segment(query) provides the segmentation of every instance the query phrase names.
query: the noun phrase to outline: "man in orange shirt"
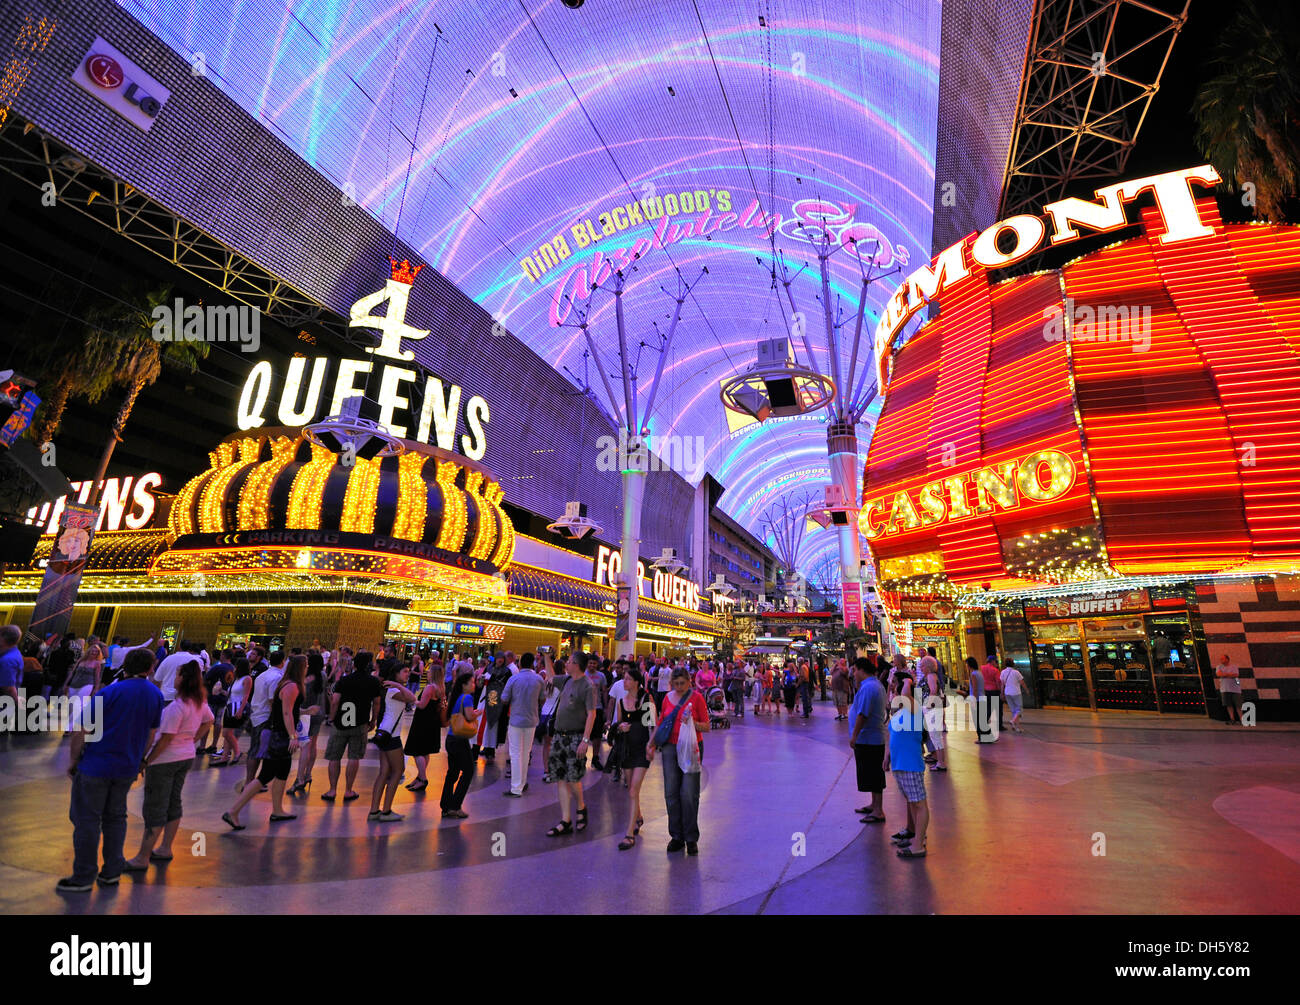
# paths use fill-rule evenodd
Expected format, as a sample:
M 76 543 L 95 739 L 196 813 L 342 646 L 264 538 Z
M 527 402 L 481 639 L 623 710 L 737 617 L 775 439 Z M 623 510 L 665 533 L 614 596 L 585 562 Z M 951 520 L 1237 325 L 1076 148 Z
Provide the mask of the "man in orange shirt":
M 798 693 L 802 706 L 802 718 L 806 719 L 810 718 L 812 708 L 811 703 L 811 681 L 809 664 L 801 658 L 798 663 L 797 678 Z

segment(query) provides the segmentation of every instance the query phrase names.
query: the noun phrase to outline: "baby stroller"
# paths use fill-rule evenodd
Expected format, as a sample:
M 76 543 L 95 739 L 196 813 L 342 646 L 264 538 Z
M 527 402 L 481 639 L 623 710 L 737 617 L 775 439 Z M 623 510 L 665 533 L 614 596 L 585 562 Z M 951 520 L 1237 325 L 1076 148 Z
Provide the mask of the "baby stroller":
M 727 700 L 725 692 L 721 686 L 713 686 L 705 695 L 706 704 L 709 710 L 710 728 L 714 730 L 730 728 L 731 722 L 727 714 Z

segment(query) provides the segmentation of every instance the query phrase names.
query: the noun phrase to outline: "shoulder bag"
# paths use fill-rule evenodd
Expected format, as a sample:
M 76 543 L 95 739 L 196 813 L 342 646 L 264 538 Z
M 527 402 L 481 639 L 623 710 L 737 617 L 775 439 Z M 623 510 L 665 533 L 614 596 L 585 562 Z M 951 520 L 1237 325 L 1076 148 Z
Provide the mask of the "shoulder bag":
M 661 720 L 655 731 L 652 742 L 656 748 L 661 748 L 667 745 L 671 736 L 676 720 L 683 708 L 688 705 L 693 694 L 693 690 L 689 690 L 686 694 L 670 713 Z
M 477 722 L 468 718 L 463 712 L 454 712 L 450 718 L 450 728 L 453 736 L 466 739 L 474 736 L 478 730 Z

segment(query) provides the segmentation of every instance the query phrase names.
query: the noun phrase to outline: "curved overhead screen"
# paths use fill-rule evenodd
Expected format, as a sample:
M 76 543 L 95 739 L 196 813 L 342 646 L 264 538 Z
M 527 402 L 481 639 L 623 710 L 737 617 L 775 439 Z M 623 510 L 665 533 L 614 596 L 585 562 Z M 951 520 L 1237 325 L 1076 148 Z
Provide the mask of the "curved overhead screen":
M 660 337 L 672 310 L 676 269 L 689 279 L 709 271 L 685 305 L 650 425 L 652 436 L 690 461 L 681 472 L 693 480 L 709 470 L 728 488 L 721 505 L 752 531 L 766 506 L 785 491 L 828 480 L 822 415 L 734 428 L 719 400 L 719 382 L 754 362 L 756 340 L 789 332 L 791 310 L 769 276 L 771 248 L 783 249 L 794 270 L 811 261 L 791 290 L 826 366 L 819 280 L 806 238 L 825 227 L 845 249 L 832 260 L 831 288 L 852 325 L 860 275 L 848 238 L 856 238 L 878 275 L 926 261 L 930 247 L 941 6 L 930 1 L 815 4 L 587 0 L 579 11 L 551 2 L 386 3 L 369 0 L 248 4 L 225 0 L 118 0 L 121 6 L 204 72 L 218 86 L 545 359 L 603 392 L 574 322 L 574 305 L 621 267 L 629 280 L 624 305 L 642 390 L 653 381 Z M 595 292 L 588 321 L 603 353 L 616 346 L 613 294 Z M 873 285 L 864 332 L 869 332 L 896 278 Z

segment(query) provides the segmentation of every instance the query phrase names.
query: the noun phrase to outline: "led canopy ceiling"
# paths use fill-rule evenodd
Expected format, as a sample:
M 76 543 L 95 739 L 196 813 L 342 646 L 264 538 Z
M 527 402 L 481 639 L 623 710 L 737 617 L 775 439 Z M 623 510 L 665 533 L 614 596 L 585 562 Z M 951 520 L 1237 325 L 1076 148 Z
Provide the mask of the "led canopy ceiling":
M 721 382 L 750 366 L 759 340 L 790 336 L 801 322 L 825 360 L 819 278 L 809 241 L 827 229 L 847 250 L 832 261 L 831 294 L 852 322 L 860 267 L 848 248 L 851 237 L 879 275 L 927 261 L 930 243 L 941 4 L 923 0 L 827 3 L 591 1 L 574 11 L 557 0 L 490 0 L 477 4 L 199 0 L 120 0 L 120 5 L 188 59 L 202 52 L 209 78 L 516 335 L 552 364 L 599 388 L 573 313 L 590 298 L 589 323 L 602 348 L 614 346 L 614 298 L 606 289 L 615 270 L 624 271 L 632 359 L 647 392 L 672 300 L 662 290 L 709 269 L 686 303 L 649 424 L 652 449 L 682 437 L 703 448 L 689 478 L 711 471 L 727 488 L 722 507 L 752 531 L 767 507 L 787 493 L 828 481 L 824 413 L 730 425 L 717 393 Z M 770 278 L 772 250 L 782 248 L 793 269 L 810 262 L 791 288 L 800 320 Z M 893 283 L 873 284 L 866 316 L 873 327 Z M 820 531 L 805 550 L 811 564 L 835 541 Z M 433 362 L 438 348 L 421 342 L 416 354 Z

